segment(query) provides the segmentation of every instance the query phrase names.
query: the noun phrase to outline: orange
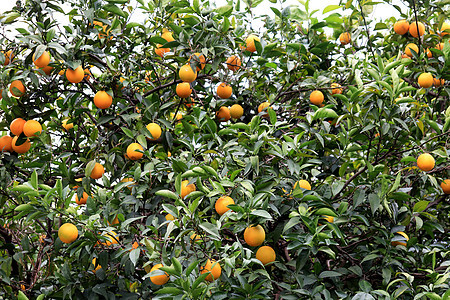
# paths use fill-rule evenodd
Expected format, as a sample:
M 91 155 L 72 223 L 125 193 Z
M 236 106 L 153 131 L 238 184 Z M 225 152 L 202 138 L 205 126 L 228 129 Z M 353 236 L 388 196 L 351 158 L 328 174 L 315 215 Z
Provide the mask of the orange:
M 445 80 L 443 79 L 441 79 L 433 78 L 433 86 L 438 87 L 443 86 L 445 84 Z
M 443 50 L 444 44 L 442 43 L 438 43 L 435 48 L 441 51 Z
M 94 103 L 96 107 L 100 109 L 104 109 L 109 108 L 112 104 L 113 98 L 107 92 L 103 91 L 99 91 L 95 94 L 94 99 Z
M 332 216 L 324 215 L 323 218 L 330 223 L 334 223 L 334 217 Z
M 100 243 L 107 246 L 109 246 L 114 244 L 118 244 L 118 238 L 117 233 L 116 233 L 113 231 L 109 232 L 111 233 L 107 233 L 103 235 L 106 239 L 106 241 Z
M 229 107 L 222 106 L 216 113 L 216 118 L 221 122 L 225 122 L 229 120 L 230 120 L 231 116 L 230 111 L 228 108 Z
M 259 246 L 264 242 L 265 238 L 265 232 L 264 228 L 260 225 L 255 225 L 257 226 L 250 226 L 245 229 L 244 234 L 244 239 L 247 244 L 254 247 Z
M 202 274 L 210 272 L 206 278 L 205 279 L 210 282 L 211 282 L 217 279 L 221 276 L 221 267 L 219 263 L 217 263 L 215 262 L 217 261 L 208 259 L 204 267 L 202 268 L 201 273 Z
M 32 59 L 35 65 L 39 68 L 43 68 L 47 66 L 50 62 L 50 56 L 48 52 L 46 51 L 44 51 L 40 57 L 35 60 L 35 54 L 33 54 Z
M 203 70 L 206 65 L 206 59 L 204 55 L 200 53 L 194 53 L 189 59 L 189 63 L 191 59 L 194 55 L 194 60 L 197 64 L 197 65 L 196 69 L 198 73 L 198 71 Z
M 78 235 L 78 230 L 76 226 L 70 223 L 66 223 L 62 225 L 61 226 L 58 231 L 58 236 L 63 243 L 71 243 L 75 241 L 77 239 Z
M 98 179 L 102 177 L 105 171 L 104 166 L 99 163 L 96 162 L 92 171 L 90 175 L 91 178 L 94 179 Z
M 47 76 L 49 76 L 53 70 L 54 68 L 50 66 L 46 66 L 42 68 L 42 69 Z
M 229 109 L 231 117 L 234 119 L 240 119 L 243 115 L 244 111 L 242 106 L 238 104 L 233 104 L 235 105 L 232 105 L 230 109 Z
M 166 214 L 165 218 L 167 221 L 171 221 L 175 220 L 175 217 L 174 216 L 170 214 Z
M 246 50 L 251 52 L 255 52 L 256 50 L 255 41 L 260 41 L 260 38 L 252 34 L 251 34 L 247 37 L 246 42 Z
M 150 280 L 151 280 L 153 284 L 158 285 L 163 285 L 168 282 L 169 278 L 169 276 L 165 271 L 164 274 L 158 275 L 154 275 L 150 276 Z M 151 269 L 149 273 L 153 273 L 152 272 L 160 269 L 160 268 L 164 266 L 161 264 L 155 264 Z M 154 272 L 157 273 L 161 273 L 159 272 Z
M 394 27 L 394 31 L 398 34 L 403 35 L 407 33 L 409 29 L 409 22 L 405 20 L 400 20 L 395 23 L 393 29 Z
M 190 101 L 185 101 L 185 106 L 188 107 L 193 107 L 195 103 L 194 99 L 193 99 L 191 96 Z
M 433 78 L 432 74 L 428 73 L 422 73 L 418 78 L 418 83 L 420 87 L 425 88 L 430 88 L 433 84 Z
M 155 141 L 155 140 L 159 139 L 162 133 L 161 127 L 157 124 L 155 123 L 151 123 L 146 126 L 147 129 L 151 134 L 153 138 L 149 140 L 151 140 Z
M 259 248 L 256 253 L 256 258 L 264 265 L 265 265 L 274 261 L 275 261 L 276 257 L 276 256 L 275 252 L 273 248 L 269 246 L 263 246 Z
M 190 238 L 191 242 L 195 242 L 201 240 L 201 238 L 199 234 L 198 236 L 195 232 L 191 234 Z
M 442 25 L 440 31 L 442 32 L 440 33 L 441 37 L 442 37 L 449 34 L 450 32 L 450 23 L 444 22 Z
M 129 159 L 133 160 L 137 160 L 143 157 L 143 153 L 135 150 L 137 150 L 144 151 L 143 147 L 138 143 L 131 143 L 127 148 L 126 152 Z
M 341 87 L 341 85 L 337 83 L 333 83 L 331 84 L 332 92 L 331 90 L 332 94 L 333 95 L 338 94 L 342 94 L 343 90 Z
M 393 246 L 401 245 L 406 247 L 407 243 L 406 242 L 396 241 L 392 241 L 391 244 Z M 396 234 L 401 235 L 406 239 L 407 242 L 409 239 L 408 235 L 407 235 L 403 232 L 396 232 Z
M 340 34 L 339 38 L 341 45 L 346 45 L 350 43 L 351 41 L 351 37 L 350 33 L 346 32 L 344 32 Z
M 179 75 L 180 79 L 184 82 L 188 82 L 190 83 L 194 81 L 197 77 L 197 71 L 194 72 L 194 71 L 189 64 L 185 64 L 187 65 L 182 66 L 179 71 Z
M 226 60 L 226 64 L 228 69 L 234 72 L 239 70 L 241 66 L 241 62 L 240 58 L 236 55 L 232 55 Z
M 405 51 L 405 53 L 408 57 L 412 57 L 413 55 L 411 51 L 412 50 L 418 54 L 419 53 L 419 49 L 417 45 L 413 43 L 409 43 L 405 48 L 404 53 Z
M 167 31 L 165 32 L 160 36 L 168 42 L 171 42 L 175 40 L 172 35 L 172 32 Z
M 85 73 L 84 78 L 87 80 L 89 80 L 91 75 L 92 75 L 89 69 L 87 68 L 84 69 L 84 75 Z
M 97 264 L 96 259 L 97 258 L 93 258 L 92 263 L 92 264 L 94 267 L 95 268 L 91 271 L 94 273 L 97 273 L 95 272 L 102 268 L 101 265 Z
M 445 194 L 450 194 L 450 179 L 447 179 L 443 181 L 440 185 L 442 189 Z
M 432 58 L 432 53 L 429 48 L 427 48 L 426 53 L 428 58 Z
M 119 182 L 133 182 L 133 184 L 127 186 L 128 189 L 131 190 L 132 190 L 133 186 L 137 185 L 134 183 L 134 179 L 132 178 L 124 178 Z M 117 217 L 116 218 L 117 220 Z
M 231 209 L 227 207 L 228 205 L 235 204 L 234 200 L 231 197 L 227 196 L 222 196 L 216 201 L 215 205 L 215 209 L 218 214 L 222 216 L 223 214 L 229 210 Z
M 192 89 L 190 87 L 190 83 L 186 82 L 182 82 L 177 85 L 176 90 L 177 95 L 181 98 L 186 98 L 190 97 L 191 93 L 192 93 Z
M 170 48 L 161 48 L 162 46 L 161 44 L 157 44 L 157 46 L 155 50 L 155 53 L 161 57 L 162 58 L 164 57 L 165 53 L 170 52 Z
M 83 192 L 82 197 L 80 200 L 77 193 L 76 192 L 75 199 L 76 204 L 80 205 L 85 204 L 86 204 L 87 200 L 89 196 L 86 192 Z
M 79 66 L 74 70 L 73 70 L 70 68 L 67 69 L 65 73 L 66 75 L 67 80 L 72 83 L 78 83 L 82 81 L 84 77 L 84 71 L 82 67 L 80 66 Z
M 11 133 L 17 136 L 21 134 L 23 132 L 23 128 L 26 122 L 24 119 L 20 118 L 17 118 L 13 120 L 10 125 L 10 129 Z
M 419 22 L 414 22 L 410 24 L 409 29 L 409 33 L 414 37 L 416 37 L 424 35 L 425 31 L 425 27 L 423 23 Z M 419 27 L 419 32 L 418 30 Z
M 314 90 L 310 95 L 310 102 L 313 104 L 318 106 L 322 104 L 324 99 L 324 96 L 322 92 L 317 90 Z
M 26 89 L 22 82 L 19 80 L 15 80 L 10 84 L 10 88 L 9 89 L 11 94 L 15 97 L 20 97 L 24 94 Z M 15 90 L 18 89 L 19 91 Z
M 23 128 L 23 132 L 27 137 L 36 136 L 40 135 L 42 131 L 42 127 L 40 123 L 37 121 L 33 120 L 29 120 L 24 124 Z
M 183 180 L 181 183 L 181 190 L 180 194 L 181 198 L 184 198 L 192 192 L 193 192 L 196 190 L 196 186 L 193 184 L 188 184 L 189 182 L 189 180 Z
M 68 131 L 69 130 L 73 128 L 74 124 L 72 123 L 67 123 L 68 121 L 68 119 L 66 119 L 62 121 L 62 127 L 66 130 Z
M 298 183 L 299 187 L 307 190 L 311 190 L 311 186 L 309 182 L 305 180 L 301 180 L 297 182 L 294 185 L 294 190 L 296 187 Z
M 268 101 L 261 103 L 258 107 L 258 113 L 260 113 L 264 110 L 265 110 L 270 107 L 270 103 Z M 263 116 L 264 117 L 268 117 L 268 113 L 264 113 Z
M 232 87 L 228 84 L 223 82 L 219 84 L 216 91 L 218 96 L 222 99 L 227 99 L 231 97 L 232 93 Z
M 417 160 L 417 167 L 423 171 L 429 171 L 433 169 L 435 165 L 435 161 L 433 157 L 428 153 L 424 153 L 420 155 Z
M 18 136 L 15 136 L 12 141 L 12 147 L 15 152 L 21 154 L 25 153 L 30 149 L 31 145 L 31 144 L 28 138 L 24 143 L 20 145 L 16 145 L 17 139 L 18 141 Z
M 12 142 L 13 138 L 11 136 L 5 135 L 0 138 L 0 152 L 5 151 L 12 152 L 13 150 L 12 146 Z
M 13 60 L 14 56 L 14 55 L 11 50 L 10 50 L 5 53 L 2 51 L 0 51 L 1 52 L 3 53 L 5 57 L 5 61 L 4 63 L 5 67 L 7 65 Z

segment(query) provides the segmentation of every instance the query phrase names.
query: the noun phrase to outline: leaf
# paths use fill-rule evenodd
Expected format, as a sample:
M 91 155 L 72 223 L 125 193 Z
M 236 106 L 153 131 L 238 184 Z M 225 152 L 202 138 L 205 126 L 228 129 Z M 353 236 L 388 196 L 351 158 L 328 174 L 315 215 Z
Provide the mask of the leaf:
M 136 266 L 138 260 L 140 255 L 140 250 L 138 247 L 137 249 L 133 249 L 130 253 L 129 255 L 130 259 L 134 266 Z
M 333 110 L 329 108 L 323 107 L 321 108 L 319 108 L 315 113 L 313 117 L 313 120 L 322 119 L 332 118 L 333 119 L 338 117 L 338 114 Z
M 249 214 L 265 218 L 269 220 L 273 219 L 272 218 L 272 217 L 267 211 L 263 210 L 257 210 L 253 211 Z
M 31 178 L 30 183 L 33 188 L 36 189 L 38 188 L 38 176 L 36 170 L 34 170 L 31 176 Z
M 325 14 L 331 11 L 341 8 L 341 6 L 339 5 L 328 5 L 328 6 L 324 8 L 323 13 L 324 14 Z
M 116 5 L 112 4 L 108 4 L 103 6 L 103 9 L 112 13 L 123 17 L 126 18 L 128 14 L 118 7 Z
M 423 200 L 418 202 L 414 205 L 413 211 L 416 212 L 421 212 L 425 210 L 430 202 L 431 201 L 427 201 Z
M 214 225 L 210 223 L 206 222 L 199 224 L 200 228 L 201 228 L 212 236 L 216 240 L 220 240 L 220 236 L 218 230 L 218 228 Z
M 156 195 L 168 198 L 175 200 L 179 199 L 179 196 L 173 192 L 169 190 L 160 190 L 155 193 Z
M 91 174 L 96 162 L 97 161 L 93 160 L 89 162 L 86 167 L 85 171 L 85 175 L 86 177 L 90 177 Z
M 323 215 L 337 217 L 337 215 L 334 211 L 334 210 L 327 208 L 321 208 L 317 210 L 314 213 L 317 215 Z
M 342 274 L 334 271 L 324 271 L 320 273 L 319 278 L 324 278 L 337 277 L 342 276 Z
M 371 193 L 368 197 L 372 213 L 373 216 L 380 205 L 380 199 L 377 194 Z

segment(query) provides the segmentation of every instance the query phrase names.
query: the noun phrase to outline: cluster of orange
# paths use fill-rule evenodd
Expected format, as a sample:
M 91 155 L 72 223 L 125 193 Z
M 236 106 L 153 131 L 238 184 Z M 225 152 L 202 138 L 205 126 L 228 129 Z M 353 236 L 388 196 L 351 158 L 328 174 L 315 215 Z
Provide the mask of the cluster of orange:
M 30 120 L 26 121 L 21 118 L 17 118 L 12 121 L 10 125 L 10 129 L 11 133 L 16 136 L 13 138 L 8 135 L 2 136 L 0 139 L 0 152 L 3 151 L 11 152 L 14 151 L 21 154 L 26 152 L 30 149 L 31 145 L 30 139 L 28 137 L 32 137 L 40 135 L 42 131 L 42 126 L 38 121 L 34 120 Z M 23 133 L 27 138 L 25 142 L 19 145 L 17 143 L 18 137 Z
M 322 92 L 318 90 L 314 90 L 310 95 L 310 102 L 315 105 L 321 107 L 323 106 L 324 96 Z M 340 84 L 336 83 L 332 83 L 331 86 L 331 94 L 333 95 L 338 94 L 342 94 L 343 90 Z
M 421 170 L 427 172 L 433 170 L 435 166 L 435 160 L 431 154 L 427 153 L 420 154 L 417 160 L 417 167 Z M 445 179 L 440 185 L 442 189 L 445 194 L 450 194 L 450 179 Z

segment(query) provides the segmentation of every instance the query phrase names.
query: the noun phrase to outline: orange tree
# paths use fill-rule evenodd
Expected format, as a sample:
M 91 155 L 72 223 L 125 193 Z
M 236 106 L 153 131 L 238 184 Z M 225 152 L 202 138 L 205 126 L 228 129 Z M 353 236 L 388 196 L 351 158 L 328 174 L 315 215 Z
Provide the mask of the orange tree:
M 2 27 L 0 43 L 1 82 L 0 247 L 0 298 L 11 299 L 142 299 L 204 298 L 263 299 L 448 299 L 449 293 L 450 166 L 448 160 L 450 55 L 448 5 L 445 1 L 403 1 L 409 10 L 401 12 L 403 21 L 388 18 L 375 24 L 370 12 L 377 3 L 365 1 L 338 1 L 322 10 L 328 16 L 321 21 L 305 0 L 301 7 L 270 7 L 276 17 L 255 17 L 255 9 L 262 1 L 242 1 L 218 7 L 208 1 L 86 0 L 27 0 L 0 16 Z M 255 18 L 261 22 L 262 28 L 251 28 Z

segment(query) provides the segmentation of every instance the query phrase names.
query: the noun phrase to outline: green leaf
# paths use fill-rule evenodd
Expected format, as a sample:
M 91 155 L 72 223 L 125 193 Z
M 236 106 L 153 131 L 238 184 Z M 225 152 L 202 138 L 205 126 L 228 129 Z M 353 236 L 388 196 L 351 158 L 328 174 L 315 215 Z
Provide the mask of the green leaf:
M 210 223 L 206 222 L 199 224 L 200 228 L 201 228 L 213 237 L 214 240 L 220 240 L 220 236 L 218 230 L 218 228 L 214 225 Z
M 21 291 L 18 292 L 17 300 L 28 300 L 29 298 Z
M 324 8 L 323 13 L 324 14 L 325 14 L 331 11 L 341 8 L 343 6 L 337 5 L 328 5 L 328 6 Z
M 332 118 L 333 119 L 338 117 L 338 114 L 333 110 L 329 108 L 323 107 L 321 108 L 319 108 L 315 113 L 313 117 L 313 120 L 322 119 Z
M 337 215 L 334 210 L 333 210 L 329 208 L 321 208 L 317 210 L 314 213 L 314 214 L 319 215 L 323 215 L 337 217 Z
M 421 212 L 425 210 L 430 202 L 431 201 L 427 201 L 423 200 L 418 202 L 414 205 L 413 211 L 416 212 Z
M 342 274 L 334 271 L 324 271 L 320 273 L 319 278 L 324 278 L 337 277 L 342 276 Z
M 272 217 L 267 211 L 263 210 L 257 210 L 253 211 L 249 214 L 265 218 L 266 219 L 271 220 L 272 218 Z
M 116 5 L 112 4 L 108 4 L 103 6 L 103 9 L 112 13 L 120 16 L 126 18 L 128 14 L 118 7 Z
M 160 190 L 155 193 L 158 196 L 160 196 L 168 198 L 175 200 L 179 199 L 179 196 L 173 192 L 169 190 Z
M 140 255 L 140 250 L 138 247 L 137 249 L 133 249 L 130 253 L 129 255 L 130 259 L 134 266 L 136 266 L 138 260 Z
M 38 188 L 38 176 L 36 170 L 34 170 L 31 176 L 31 178 L 30 183 L 33 188 L 36 189 Z
M 164 287 L 154 292 L 157 294 L 164 294 L 175 295 L 179 295 L 183 293 L 183 291 L 178 288 L 174 287 Z
M 86 167 L 85 171 L 85 175 L 86 177 L 90 177 L 91 174 L 94 167 L 96 163 L 96 162 L 97 161 L 93 160 L 89 162 Z

